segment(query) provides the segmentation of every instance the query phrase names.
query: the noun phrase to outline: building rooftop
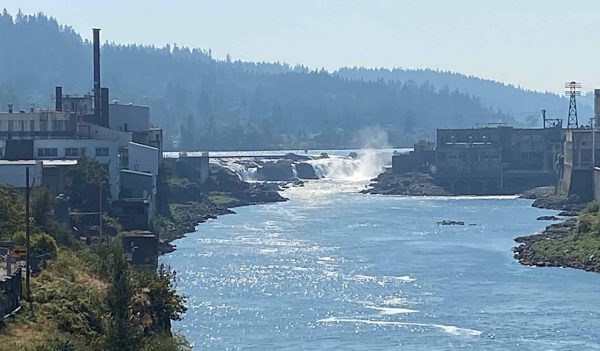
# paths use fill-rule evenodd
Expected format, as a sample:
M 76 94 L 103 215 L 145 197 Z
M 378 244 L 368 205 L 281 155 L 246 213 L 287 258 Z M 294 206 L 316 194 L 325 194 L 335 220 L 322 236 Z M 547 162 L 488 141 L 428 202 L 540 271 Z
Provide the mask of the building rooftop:
M 0 160 L 0 165 L 31 165 L 33 166 L 40 162 L 39 160 Z
M 61 160 L 63 159 L 53 159 L 51 160 L 42 160 L 43 166 L 74 166 L 78 164 L 78 161 L 75 159 Z
M 150 149 L 158 151 L 158 149 L 154 147 L 138 143 L 134 142 L 129 142 L 129 144 L 144 148 Z
M 145 176 L 152 177 L 153 175 L 152 173 L 137 171 L 126 169 L 121 169 L 120 172 L 130 174 Z

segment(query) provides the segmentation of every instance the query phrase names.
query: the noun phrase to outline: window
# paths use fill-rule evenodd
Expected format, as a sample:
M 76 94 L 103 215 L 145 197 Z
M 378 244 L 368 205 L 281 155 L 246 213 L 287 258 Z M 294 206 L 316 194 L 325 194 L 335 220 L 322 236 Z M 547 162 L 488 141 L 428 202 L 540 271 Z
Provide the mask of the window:
M 28 130 L 32 131 L 35 131 L 35 120 L 30 120 L 30 129 Z
M 8 131 L 13 131 L 14 125 L 13 127 L 14 122 L 13 120 L 9 120 L 8 123 Z
M 38 148 L 37 151 L 38 157 L 54 157 L 58 156 L 57 148 Z
M 46 120 L 40 120 L 40 131 L 47 131 L 48 129 L 48 121 Z
M 65 129 L 65 121 L 61 120 L 53 120 L 52 123 L 52 127 L 53 131 L 64 131 Z
M 3 153 L 4 155 L 3 151 L 3 147 L 0 147 L 0 157 L 3 157 Z
M 21 131 L 25 131 L 25 122 L 26 121 L 22 120 L 20 122 L 20 129 Z
M 77 157 L 85 155 L 85 148 L 65 148 L 65 157 Z
M 99 147 L 95 149 L 96 155 L 97 156 L 109 156 L 109 149 L 106 147 Z

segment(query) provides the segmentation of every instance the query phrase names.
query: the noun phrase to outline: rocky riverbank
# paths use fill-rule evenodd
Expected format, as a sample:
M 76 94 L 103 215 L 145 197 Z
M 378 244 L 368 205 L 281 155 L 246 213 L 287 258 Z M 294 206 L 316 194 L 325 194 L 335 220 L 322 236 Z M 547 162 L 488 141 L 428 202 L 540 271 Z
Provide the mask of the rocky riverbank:
M 447 196 L 451 195 L 441 187 L 433 183 L 433 178 L 430 174 L 424 173 L 418 173 L 394 174 L 391 170 L 387 170 L 372 180 L 367 189 L 361 191 L 361 193 L 368 194 L 397 195 L 422 196 Z
M 514 256 L 523 265 L 542 267 L 560 267 L 580 269 L 588 271 L 600 273 L 600 236 L 590 232 L 581 232 L 578 228 L 578 219 L 573 218 L 566 221 L 548 226 L 542 233 L 529 236 L 519 237 L 514 240 L 521 245 L 514 248 Z
M 168 208 L 163 208 L 163 214 L 158 216 L 153 224 L 154 230 L 159 236 L 160 242 L 159 250 L 161 254 L 174 251 L 175 247 L 171 242 L 195 231 L 195 227 L 199 224 L 222 215 L 236 213 L 230 209 L 237 207 L 276 202 L 282 202 L 288 200 L 278 193 L 292 184 L 285 183 L 250 183 L 241 180 L 238 175 L 227 168 L 211 165 L 210 178 L 200 186 L 194 179 L 170 177 L 162 185 L 161 200 L 166 202 Z M 302 183 L 295 183 L 292 185 L 299 185 Z
M 578 196 L 575 195 L 567 197 L 555 195 L 555 186 L 547 186 L 545 187 L 539 187 L 524 192 L 519 195 L 520 198 L 534 200 L 532 206 L 538 208 L 562 211 L 558 216 L 577 216 L 582 209 L 586 207 L 587 203 L 581 201 Z
M 514 240 L 520 245 L 513 249 L 515 258 L 523 265 L 543 267 L 567 267 L 600 273 L 600 235 L 596 234 L 600 218 L 597 206 L 592 206 L 581 202 L 577 196 L 563 197 L 554 195 L 554 187 L 535 188 L 522 194 L 520 198 L 534 199 L 533 207 L 562 211 L 557 216 L 564 217 L 576 217 L 548 226 L 542 233 L 528 236 L 519 237 Z M 554 216 L 543 216 L 537 219 L 560 219 Z

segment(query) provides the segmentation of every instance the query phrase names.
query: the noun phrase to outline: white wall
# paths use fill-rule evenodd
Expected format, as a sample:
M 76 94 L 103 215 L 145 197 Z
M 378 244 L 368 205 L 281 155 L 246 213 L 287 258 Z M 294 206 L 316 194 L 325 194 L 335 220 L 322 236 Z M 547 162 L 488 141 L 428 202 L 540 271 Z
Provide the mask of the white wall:
M 132 132 L 147 132 L 150 127 L 150 107 L 130 104 L 122 104 L 114 103 L 109 105 L 109 125 L 111 129 Z
M 119 191 L 119 143 L 117 140 L 75 139 L 36 139 L 34 142 L 34 158 L 53 159 L 76 159 L 79 157 L 65 156 L 65 148 L 79 148 L 85 150 L 85 156 L 89 157 L 104 165 L 107 165 L 109 176 L 109 181 L 112 199 L 118 199 Z M 38 148 L 57 148 L 57 157 L 38 157 Z M 108 156 L 96 156 L 96 148 L 108 148 Z
M 130 142 L 128 149 L 129 165 L 129 169 L 135 171 L 151 173 L 156 176 L 158 173 L 159 164 L 158 163 L 159 157 L 157 148 L 152 147 L 132 142 Z
M 0 184 L 4 184 L 11 185 L 16 187 L 23 188 L 26 186 L 25 176 L 27 167 L 30 168 L 29 178 L 30 186 L 38 186 L 42 185 L 42 177 L 43 167 L 41 161 L 32 161 L 28 162 L 0 162 Z
M 85 122 L 78 123 L 78 128 L 79 136 L 84 138 L 103 139 L 113 139 L 119 141 L 119 146 L 127 147 L 128 143 L 132 141 L 132 132 L 124 132 L 112 129 L 107 128 L 93 124 Z

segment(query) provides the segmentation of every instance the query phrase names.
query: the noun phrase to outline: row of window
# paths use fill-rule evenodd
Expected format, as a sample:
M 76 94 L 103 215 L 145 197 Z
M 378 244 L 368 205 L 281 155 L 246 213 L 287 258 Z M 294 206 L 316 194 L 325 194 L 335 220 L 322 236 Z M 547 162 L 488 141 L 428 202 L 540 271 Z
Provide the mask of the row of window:
M 37 148 L 37 157 L 58 157 L 58 148 Z M 86 155 L 86 148 L 65 148 L 65 157 L 78 157 Z M 95 156 L 109 156 L 109 149 L 106 147 L 99 147 L 95 149 Z
M 48 120 L 39 120 L 38 123 L 39 128 L 36 130 L 36 120 L 7 120 L 7 128 L 5 129 L 1 120 L 0 123 L 0 130 L 5 130 L 10 132 L 15 131 L 22 131 L 20 132 L 29 131 L 67 131 L 67 120 L 52 120 L 50 124 Z

